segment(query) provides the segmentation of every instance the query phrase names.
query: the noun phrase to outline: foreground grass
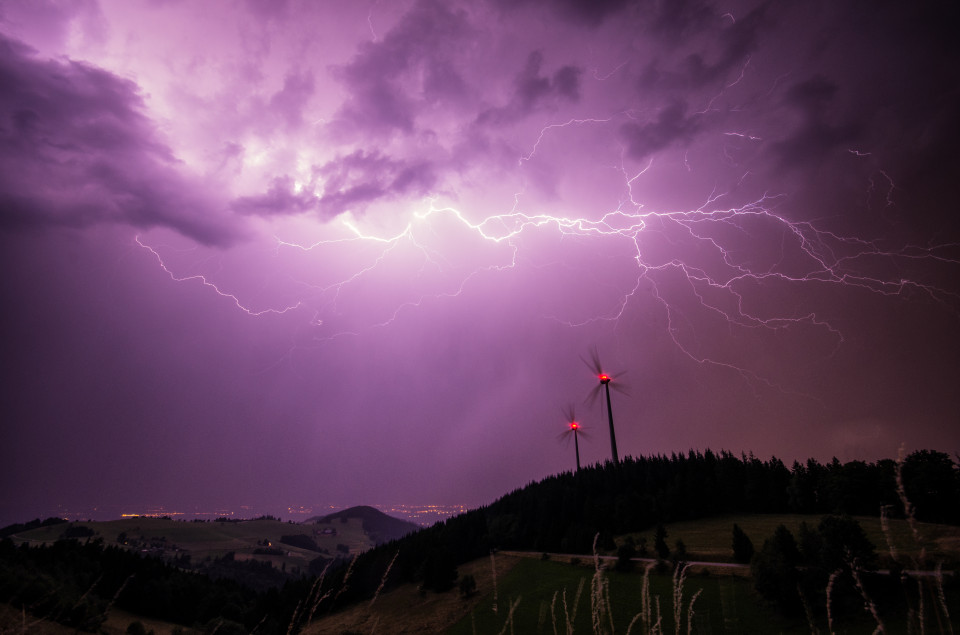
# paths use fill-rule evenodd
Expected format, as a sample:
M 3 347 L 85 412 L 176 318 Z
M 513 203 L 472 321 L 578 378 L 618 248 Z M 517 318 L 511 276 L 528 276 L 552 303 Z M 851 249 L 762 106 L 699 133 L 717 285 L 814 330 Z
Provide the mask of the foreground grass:
M 552 635 L 556 633 L 647 633 L 641 621 L 632 622 L 641 611 L 644 594 L 644 568 L 627 573 L 604 571 L 603 576 L 608 582 L 610 619 L 603 615 L 599 632 L 594 626 L 590 593 L 594 569 L 589 564 L 579 565 L 525 558 L 498 582 L 496 602 L 492 593 L 487 593 L 468 615 L 445 631 L 453 635 L 478 635 L 512 633 Z M 668 574 L 650 574 L 648 593 L 661 618 L 658 633 L 793 633 L 830 632 L 822 607 L 812 607 L 815 614 L 811 625 L 805 617 L 786 617 L 774 611 L 753 591 L 753 579 L 734 576 L 689 576 L 683 581 L 679 629 L 674 620 L 674 578 Z M 876 632 L 877 622 L 865 611 L 834 618 L 833 633 L 868 634 Z M 915 632 L 908 626 L 906 607 L 898 606 L 882 612 L 887 633 Z M 928 610 L 926 624 L 930 632 L 955 633 L 953 625 L 942 623 Z M 960 606 L 960 590 L 954 585 L 946 594 L 947 604 L 952 607 Z M 582 583 L 583 588 L 578 600 L 577 591 Z M 568 628 L 567 614 L 572 616 Z
M 486 594 L 470 614 L 446 632 L 457 635 L 468 635 L 506 632 L 551 634 L 555 632 L 567 632 L 567 615 L 572 616 L 571 625 L 574 633 L 594 633 L 590 593 L 594 570 L 589 559 L 582 565 L 528 559 L 519 563 L 499 581 L 495 612 L 492 594 Z M 733 633 L 759 632 L 808 633 L 810 628 L 804 623 L 786 620 L 758 602 L 749 580 L 735 577 L 695 577 L 687 577 L 683 586 L 681 632 L 687 632 L 687 618 L 690 600 L 699 591 L 693 607 L 692 632 Z M 644 569 L 639 567 L 631 573 L 604 572 L 609 591 L 609 604 L 614 633 L 626 633 L 632 620 L 642 609 Z M 655 611 L 658 603 L 662 632 L 675 633 L 672 575 L 651 574 L 649 592 Z M 605 632 L 609 632 L 609 619 L 604 616 Z M 638 622 L 632 632 L 641 632 Z M 582 583 L 582 591 L 577 599 L 577 591 Z M 564 607 L 564 594 L 566 598 L 566 613 Z
M 478 593 L 470 598 L 463 598 L 454 590 L 439 594 L 431 592 L 421 593 L 414 584 L 406 584 L 381 595 L 372 602 L 363 602 L 331 615 L 324 615 L 322 611 L 313 622 L 301 632 L 305 635 L 356 633 L 388 633 L 392 634 L 419 633 L 447 633 L 452 625 L 462 620 L 472 612 L 485 596 L 493 593 L 493 571 L 489 559 L 482 559 L 459 566 L 457 571 L 461 576 L 473 575 L 477 584 Z M 497 577 L 509 575 L 513 568 L 526 559 L 514 557 L 504 557 L 496 559 Z

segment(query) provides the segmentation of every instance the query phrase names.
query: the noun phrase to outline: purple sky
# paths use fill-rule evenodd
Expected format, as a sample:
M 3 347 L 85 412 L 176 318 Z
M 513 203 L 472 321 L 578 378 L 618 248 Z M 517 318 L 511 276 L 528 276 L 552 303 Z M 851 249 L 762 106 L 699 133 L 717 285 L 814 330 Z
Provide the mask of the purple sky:
M 613 394 L 620 456 L 714 448 L 768 457 L 873 460 L 920 447 L 960 453 L 960 208 L 960 66 L 953 3 L 517 1 L 234 2 L 155 0 L 5 0 L 0 6 L 0 255 L 4 310 L 0 522 L 24 521 L 64 505 L 254 506 L 269 512 L 294 504 L 485 503 L 525 483 L 574 466 L 573 446 L 559 442 L 566 404 L 575 404 L 586 434 L 579 445 L 583 463 L 606 460 L 610 451 L 602 402 L 582 403 L 597 380 L 582 361 L 594 346 L 630 392 Z

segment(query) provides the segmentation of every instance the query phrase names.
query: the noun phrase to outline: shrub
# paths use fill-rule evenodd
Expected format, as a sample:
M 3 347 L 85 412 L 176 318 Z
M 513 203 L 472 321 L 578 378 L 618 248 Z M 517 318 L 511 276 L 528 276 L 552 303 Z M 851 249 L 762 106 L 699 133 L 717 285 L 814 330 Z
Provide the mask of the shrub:
M 752 542 L 745 532 L 736 524 L 733 525 L 732 540 L 733 558 L 735 562 L 746 564 L 750 562 L 754 554 L 754 547 Z

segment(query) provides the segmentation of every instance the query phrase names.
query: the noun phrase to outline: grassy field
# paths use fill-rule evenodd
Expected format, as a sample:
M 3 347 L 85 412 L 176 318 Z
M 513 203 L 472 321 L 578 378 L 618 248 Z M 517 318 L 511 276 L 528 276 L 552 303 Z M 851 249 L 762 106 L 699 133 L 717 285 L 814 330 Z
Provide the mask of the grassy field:
M 444 633 L 452 635 L 495 635 L 507 633 L 540 634 L 567 633 L 567 615 L 571 616 L 572 633 L 594 634 L 591 607 L 592 561 L 586 560 L 581 565 L 499 555 L 496 559 L 497 577 L 495 594 L 490 559 L 485 558 L 459 567 L 460 575 L 471 574 L 477 579 L 478 594 L 469 599 L 462 598 L 455 590 L 441 594 L 418 592 L 415 585 L 405 585 L 381 595 L 374 603 L 364 603 L 338 613 L 319 617 L 303 631 L 307 635 L 354 633 Z M 752 580 L 734 576 L 688 576 L 683 585 L 680 633 L 687 633 L 691 599 L 697 594 L 692 613 L 692 633 L 769 633 L 800 634 L 812 632 L 805 618 L 788 619 L 773 611 L 753 591 Z M 614 633 L 625 634 L 641 608 L 644 595 L 644 568 L 628 573 L 604 572 Z M 649 595 L 655 607 L 659 603 L 662 633 L 674 633 L 673 579 L 670 575 L 650 574 Z M 865 613 L 833 624 L 836 633 L 865 634 L 874 632 L 877 624 Z M 888 632 L 907 632 L 904 621 L 887 618 Z M 611 632 L 609 618 L 603 616 L 604 632 Z M 631 633 L 645 632 L 637 622 Z M 827 624 L 816 624 L 821 632 L 826 632 Z M 582 583 L 582 590 L 577 601 L 577 591 Z
M 452 625 L 468 617 L 493 589 L 493 571 L 490 560 L 485 558 L 458 566 L 458 575 L 473 575 L 477 583 L 478 593 L 469 599 L 462 598 L 455 590 L 440 594 L 429 592 L 421 594 L 415 584 L 406 584 L 381 595 L 373 602 L 365 602 L 331 615 L 319 614 L 316 620 L 301 632 L 305 635 L 340 635 L 344 633 L 434 634 L 447 633 Z M 501 557 L 496 560 L 497 576 L 509 575 L 513 567 L 526 559 L 511 557 Z
M 802 521 L 815 530 L 822 517 L 814 516 L 785 514 L 779 515 L 745 514 L 674 523 L 665 526 L 668 532 L 667 543 L 672 551 L 678 538 L 684 542 L 689 559 L 722 562 L 732 562 L 732 528 L 735 523 L 749 536 L 756 550 L 761 548 L 765 539 L 772 536 L 777 526 L 783 523 L 797 538 Z M 919 544 L 914 538 L 906 520 L 889 520 L 888 524 L 889 534 L 901 559 L 918 559 L 922 548 L 930 559 L 960 564 L 960 527 L 922 523 L 917 523 L 920 536 Z M 888 542 L 878 517 L 855 517 L 881 557 L 889 553 Z M 639 545 L 640 538 L 645 538 L 648 551 L 654 553 L 654 528 L 648 531 L 631 534 Z M 627 536 L 620 536 L 615 542 L 621 545 Z
M 503 633 L 548 634 L 567 632 L 563 598 L 567 598 L 567 613 L 573 615 L 578 586 L 584 584 L 571 625 L 574 633 L 593 633 L 590 593 L 594 571 L 591 561 L 575 567 L 570 564 L 526 558 L 515 565 L 507 575 L 498 580 L 496 603 L 489 589 L 467 615 L 444 632 L 453 635 L 478 635 Z M 786 618 L 775 612 L 754 592 L 752 579 L 733 576 L 693 576 L 687 576 L 682 586 L 680 633 L 687 633 L 691 598 L 699 592 L 693 604 L 691 633 L 809 633 L 813 630 L 805 618 Z M 610 620 L 603 616 L 604 632 L 627 633 L 632 620 L 641 612 L 644 593 L 644 567 L 629 573 L 603 572 L 609 590 L 609 609 L 614 629 L 609 629 Z M 675 633 L 673 592 L 675 587 L 671 574 L 658 575 L 649 574 L 649 596 L 654 604 L 659 604 L 662 632 Z M 877 626 L 872 617 L 865 612 L 834 620 L 834 633 L 873 634 Z M 882 616 L 888 633 L 905 633 L 909 631 L 904 610 Z M 958 625 L 956 616 L 952 614 L 954 625 L 940 624 L 938 629 L 933 616 L 927 615 L 929 632 L 954 632 Z M 818 615 L 814 625 L 819 632 L 828 632 L 823 607 L 814 607 Z M 954 587 L 947 592 L 947 605 L 955 607 L 960 600 L 960 590 Z M 646 632 L 638 621 L 633 627 L 632 634 Z
M 235 553 L 237 559 L 256 559 L 270 562 L 276 567 L 304 567 L 321 553 L 280 543 L 282 535 L 307 535 L 332 557 L 338 554 L 338 545 L 346 545 L 351 555 L 374 546 L 363 529 L 361 519 L 350 519 L 345 523 L 339 522 L 303 525 L 272 520 L 254 520 L 234 522 L 190 522 L 159 518 L 139 517 L 110 521 L 86 521 L 42 527 L 15 535 L 13 539 L 17 543 L 43 544 L 58 540 L 68 526 L 87 526 L 108 544 L 118 544 L 118 536 L 125 534 L 129 543 L 126 547 L 139 551 L 148 550 L 150 545 L 162 545 L 163 555 L 171 557 L 189 554 L 193 562 L 197 562 L 209 557 L 221 557 L 229 552 Z M 265 540 L 286 552 L 282 555 L 254 554 L 255 549 L 262 547 Z M 335 534 L 316 533 L 326 528 L 336 530 Z
M 492 592 L 488 592 L 469 615 L 446 631 L 452 635 L 499 633 L 507 626 L 507 632 L 553 634 L 555 624 L 557 632 L 566 632 L 568 613 L 575 633 L 592 633 L 591 591 L 594 574 L 591 560 L 577 567 L 567 563 L 525 559 L 498 581 L 496 612 Z M 733 633 L 762 632 L 794 633 L 809 632 L 808 625 L 785 620 L 757 601 L 750 580 L 736 577 L 696 577 L 687 577 L 683 585 L 681 632 L 686 632 L 690 599 L 699 592 L 693 606 L 693 632 Z M 609 590 L 609 615 L 602 618 L 606 626 L 612 617 L 614 633 L 626 633 L 631 622 L 641 610 L 645 575 L 642 566 L 632 573 L 604 572 L 604 578 Z M 659 603 L 663 632 L 674 633 L 673 581 L 670 575 L 650 574 L 649 579 L 649 594 L 654 606 Z M 634 633 L 641 633 L 640 624 L 635 624 Z M 582 590 L 576 603 L 577 591 L 582 583 Z M 564 612 L 564 594 L 567 608 Z

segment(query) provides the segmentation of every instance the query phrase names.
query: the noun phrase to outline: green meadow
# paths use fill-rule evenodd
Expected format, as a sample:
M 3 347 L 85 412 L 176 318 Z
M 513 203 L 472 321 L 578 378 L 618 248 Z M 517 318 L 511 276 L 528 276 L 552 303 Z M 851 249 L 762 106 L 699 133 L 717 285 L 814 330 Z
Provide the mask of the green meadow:
M 764 540 L 772 535 L 778 525 L 783 524 L 797 537 L 803 522 L 815 529 L 822 518 L 817 515 L 785 514 L 741 514 L 720 516 L 689 521 L 671 523 L 665 526 L 668 532 L 667 543 L 672 551 L 677 540 L 682 540 L 686 548 L 689 560 L 701 560 L 713 562 L 732 562 L 732 528 L 735 523 L 750 537 L 756 550 L 761 548 Z M 880 517 L 857 516 L 855 518 L 875 547 L 883 565 L 889 554 L 891 541 L 900 558 L 919 559 L 923 550 L 928 559 L 950 563 L 960 563 L 960 527 L 928 523 L 916 523 L 919 539 L 915 538 L 908 521 L 900 519 L 887 520 L 887 531 L 882 528 Z M 649 553 L 653 554 L 655 533 L 653 529 L 618 537 L 617 543 L 621 545 L 628 535 L 638 544 L 644 539 Z

